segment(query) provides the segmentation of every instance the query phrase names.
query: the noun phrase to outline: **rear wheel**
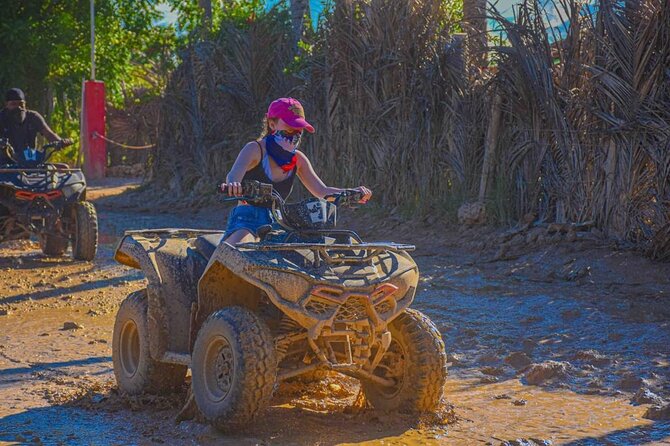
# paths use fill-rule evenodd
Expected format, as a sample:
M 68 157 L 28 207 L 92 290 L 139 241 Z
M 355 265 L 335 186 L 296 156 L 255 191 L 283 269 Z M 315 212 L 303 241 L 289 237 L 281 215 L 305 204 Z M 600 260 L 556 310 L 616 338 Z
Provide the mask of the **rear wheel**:
M 96 211 L 92 203 L 85 201 L 74 203 L 73 208 L 74 230 L 72 253 L 74 259 L 90 261 L 94 259 L 97 250 L 98 236 L 98 223 Z
M 146 290 L 140 290 L 129 295 L 122 303 L 117 314 L 113 334 L 112 355 L 114 371 L 119 389 L 127 394 L 134 395 L 146 392 L 153 393 L 161 393 L 181 389 L 187 370 L 186 366 L 159 362 L 152 359 L 149 352 L 149 337 L 147 321 L 147 303 Z
M 447 374 L 447 361 L 444 344 L 438 330 L 429 318 L 417 310 L 408 309 L 388 326 L 392 336 L 391 344 L 378 366 L 374 371 L 375 375 L 395 381 L 395 385 L 390 387 L 369 381 L 362 381 L 362 386 L 367 398 L 376 409 L 387 411 L 427 412 L 435 410 L 440 402 Z
M 54 235 L 49 235 L 45 234 L 45 235 L 40 236 L 40 246 L 43 253 L 48 256 L 59 256 L 63 255 L 66 250 L 68 246 L 69 241 L 67 238 L 61 237 Z
M 192 358 L 192 389 L 197 406 L 208 421 L 218 429 L 225 431 L 238 430 L 253 420 L 256 415 L 269 403 L 276 380 L 277 364 L 272 335 L 265 323 L 249 310 L 239 307 L 230 307 L 218 311 L 209 316 L 200 330 L 194 346 Z

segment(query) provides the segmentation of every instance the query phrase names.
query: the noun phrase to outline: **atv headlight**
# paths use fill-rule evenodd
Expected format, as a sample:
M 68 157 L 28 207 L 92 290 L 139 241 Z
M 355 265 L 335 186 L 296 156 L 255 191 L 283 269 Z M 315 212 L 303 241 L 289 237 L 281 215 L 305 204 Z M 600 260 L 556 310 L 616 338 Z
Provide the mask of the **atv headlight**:
M 394 295 L 394 296 L 397 301 L 404 300 L 405 297 L 407 297 L 408 291 L 413 288 L 415 289 L 418 281 L 418 274 L 416 269 L 411 269 L 406 271 L 398 276 L 392 278 L 389 282 L 398 288 Z
M 413 299 L 415 290 L 415 281 L 417 277 L 417 272 L 414 268 L 406 271 L 398 276 L 392 278 L 386 283 L 381 285 L 373 296 L 373 302 L 376 311 L 384 320 L 397 312 L 399 306 L 406 307 L 410 304 Z

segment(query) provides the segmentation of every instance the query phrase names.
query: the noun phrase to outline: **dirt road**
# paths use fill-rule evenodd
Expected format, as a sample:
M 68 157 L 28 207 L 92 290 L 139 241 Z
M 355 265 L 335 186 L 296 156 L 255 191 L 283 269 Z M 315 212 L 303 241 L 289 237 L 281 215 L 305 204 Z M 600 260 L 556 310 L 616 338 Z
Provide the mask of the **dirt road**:
M 446 231 L 436 222 L 411 232 L 397 219 L 381 227 L 363 217 L 356 224 L 380 239 L 391 233 L 400 242 L 415 242 L 423 280 L 414 306 L 427 313 L 440 328 L 452 362 L 443 411 L 416 424 L 401 416 L 350 409 L 357 393 L 355 382 L 334 378 L 307 386 L 282 384 L 271 407 L 253 428 L 236 436 L 223 435 L 196 421 L 174 422 L 186 392 L 168 397 L 127 398 L 116 393 L 111 361 L 111 334 L 116 308 L 127 294 L 145 286 L 141 273 L 111 261 L 113 242 L 124 229 L 173 226 L 221 228 L 226 209 L 206 209 L 197 215 L 122 210 L 107 200 L 127 187 L 126 183 L 109 183 L 91 191 L 99 210 L 102 244 L 95 263 L 43 257 L 33 242 L 0 245 L 0 444 L 350 444 L 505 444 L 532 444 L 670 444 L 670 423 L 643 417 L 649 408 L 670 398 L 670 305 L 670 265 L 653 263 L 630 251 L 614 250 L 597 240 L 599 234 L 545 235 L 543 228 L 534 235 L 457 229 Z

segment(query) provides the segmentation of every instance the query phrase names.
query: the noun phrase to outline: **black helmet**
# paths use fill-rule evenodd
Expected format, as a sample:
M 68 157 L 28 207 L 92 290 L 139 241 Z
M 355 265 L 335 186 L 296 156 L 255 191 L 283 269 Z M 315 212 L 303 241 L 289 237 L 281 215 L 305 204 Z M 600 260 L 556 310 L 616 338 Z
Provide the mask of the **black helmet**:
M 7 91 L 5 95 L 5 101 L 25 101 L 25 95 L 23 91 L 21 89 L 17 88 L 12 88 L 8 90 Z

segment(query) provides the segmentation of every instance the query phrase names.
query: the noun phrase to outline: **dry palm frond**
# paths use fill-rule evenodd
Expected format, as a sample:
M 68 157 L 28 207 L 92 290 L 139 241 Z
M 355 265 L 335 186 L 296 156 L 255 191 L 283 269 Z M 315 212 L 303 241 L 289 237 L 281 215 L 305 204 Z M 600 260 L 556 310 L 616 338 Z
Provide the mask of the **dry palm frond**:
M 670 5 L 666 0 L 627 2 L 601 0 L 589 5 L 573 0 L 557 0 L 553 3 L 525 0 L 518 6 L 514 20 L 509 20 L 490 7 L 489 15 L 505 33 L 505 44 L 491 49 L 497 69 L 478 73 L 465 67 L 459 46 L 449 33 L 449 15 L 442 0 L 341 0 L 308 39 L 312 50 L 299 54 L 299 63 L 293 64 L 292 24 L 287 11 L 261 15 L 246 26 L 224 22 L 215 41 L 197 43 L 183 52 L 181 65 L 172 75 L 162 103 L 154 177 L 183 199 L 191 200 L 225 175 L 243 144 L 256 135 L 265 107 L 275 97 L 291 94 L 301 100 L 318 133 L 306 139 L 303 148 L 327 183 L 344 186 L 371 185 L 377 200 L 395 209 L 401 206 L 416 213 L 437 208 L 452 210 L 464 200 L 478 195 L 486 135 L 495 94 L 500 96 L 502 129 L 497 136 L 494 169 L 486 169 L 494 188 L 486 199 L 500 221 L 517 220 L 528 214 L 550 221 L 593 221 L 611 235 L 653 245 L 656 258 L 668 258 L 667 228 L 670 212 Z M 548 8 L 565 23 L 557 29 L 547 26 Z

